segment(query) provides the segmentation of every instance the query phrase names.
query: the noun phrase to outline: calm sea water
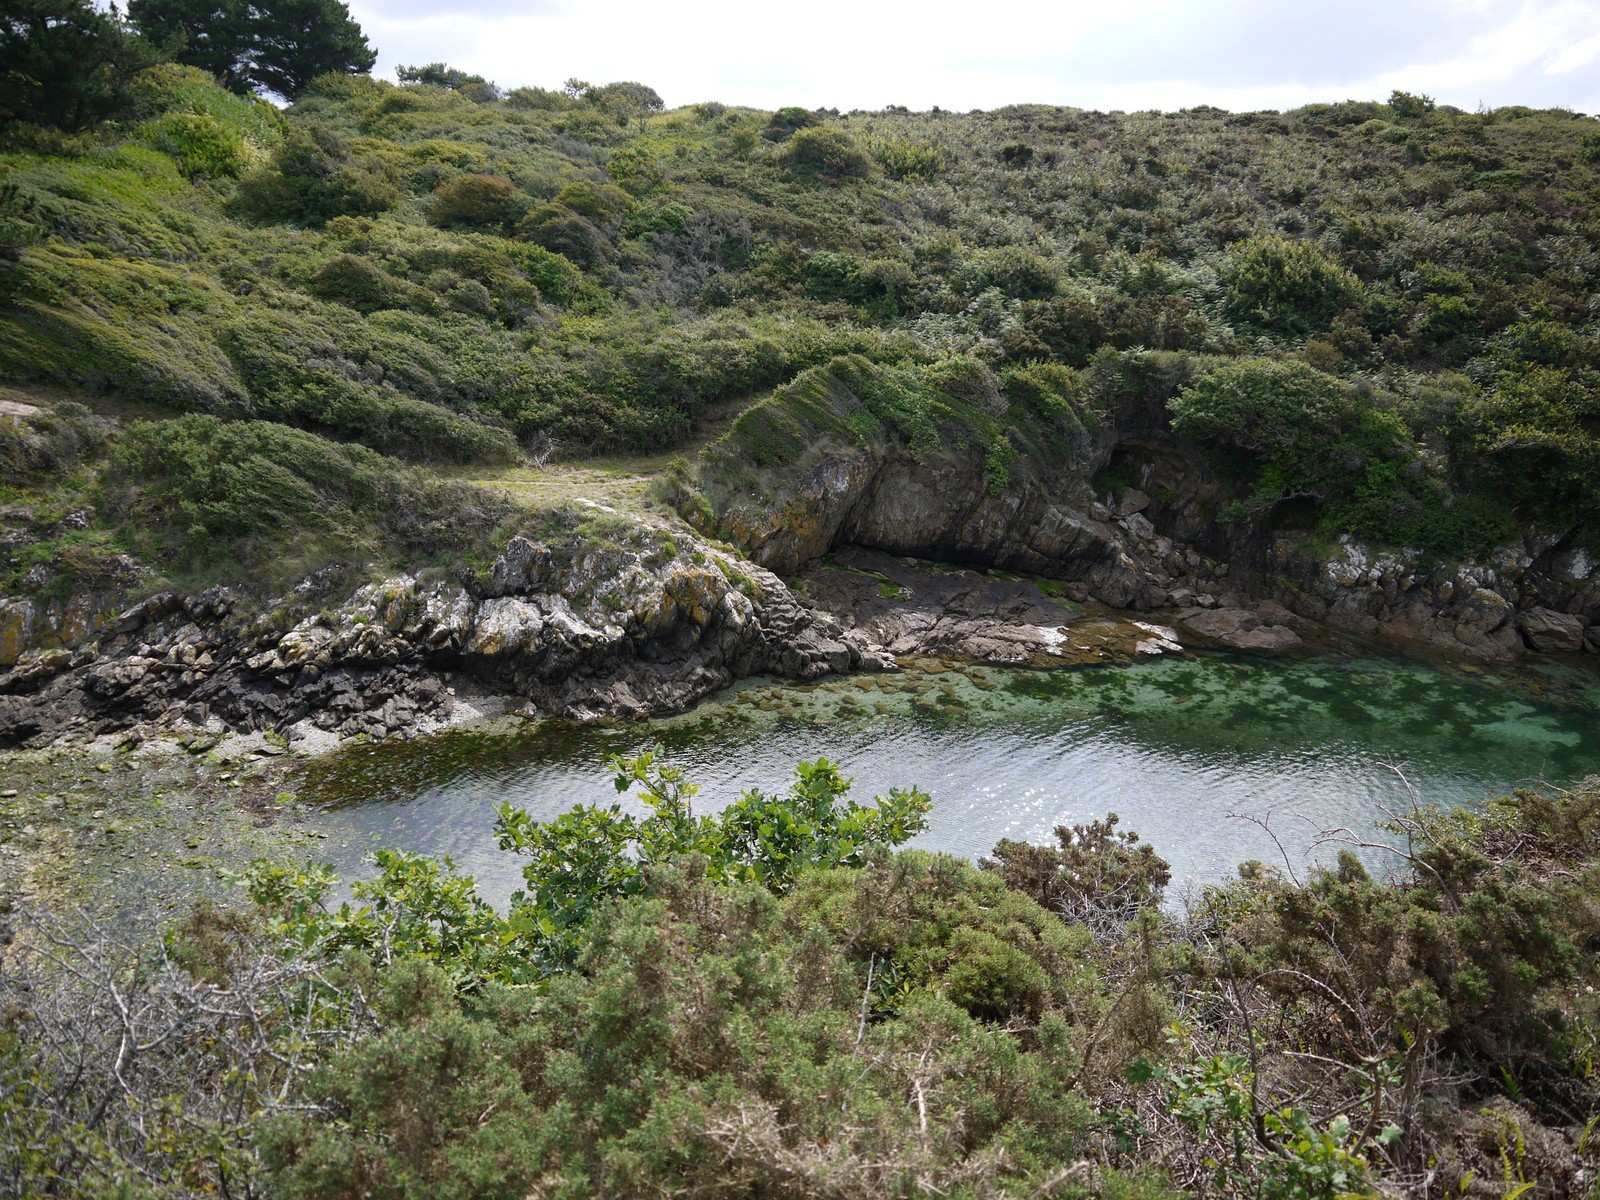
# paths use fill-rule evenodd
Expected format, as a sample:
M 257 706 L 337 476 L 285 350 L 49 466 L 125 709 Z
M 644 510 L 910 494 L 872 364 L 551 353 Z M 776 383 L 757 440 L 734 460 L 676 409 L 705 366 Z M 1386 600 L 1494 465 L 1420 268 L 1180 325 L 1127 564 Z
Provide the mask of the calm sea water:
M 347 877 L 359 873 L 371 848 L 400 847 L 450 855 L 497 902 L 520 884 L 517 860 L 494 848 L 493 808 L 505 799 L 544 819 L 582 802 L 614 803 L 608 758 L 657 744 L 702 787 L 695 803 L 719 807 L 749 788 L 781 789 L 798 761 L 826 757 L 842 764 L 861 800 L 894 786 L 919 786 L 934 797 L 929 827 L 914 844 L 977 858 L 1002 838 L 1049 841 L 1054 828 L 1115 812 L 1173 865 L 1174 890 L 1231 876 L 1243 860 L 1288 861 L 1297 870 L 1337 852 L 1318 837 L 1338 826 L 1370 838 L 1385 815 L 1410 803 L 1466 804 L 1535 780 L 1565 785 L 1600 770 L 1600 673 L 1568 666 L 1497 675 L 1373 657 L 1274 659 L 1217 653 L 1156 659 L 1131 666 L 1052 671 L 957 667 L 931 661 L 899 674 L 835 679 L 804 686 L 756 680 L 676 718 L 596 728 L 552 722 L 448 733 L 411 743 L 351 749 L 314 765 L 303 798 L 328 807 L 317 818 L 326 854 Z

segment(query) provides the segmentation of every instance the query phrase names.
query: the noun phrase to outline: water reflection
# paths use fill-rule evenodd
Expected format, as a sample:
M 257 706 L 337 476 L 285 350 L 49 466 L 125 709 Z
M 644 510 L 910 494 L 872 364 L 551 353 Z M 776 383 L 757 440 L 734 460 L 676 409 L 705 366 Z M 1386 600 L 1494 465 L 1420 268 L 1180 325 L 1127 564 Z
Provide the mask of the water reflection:
M 1048 672 L 924 664 L 898 675 L 853 677 L 800 686 L 757 680 L 678 718 L 598 728 L 551 722 L 496 731 L 457 731 L 407 744 L 353 749 L 314 765 L 305 796 L 335 806 L 319 817 L 330 856 L 346 875 L 360 871 L 363 853 L 380 844 L 450 855 L 500 901 L 517 885 L 516 862 L 492 846 L 493 809 L 506 799 L 545 819 L 578 803 L 615 801 L 605 762 L 659 742 L 702 788 L 698 802 L 719 807 L 750 787 L 781 788 L 798 760 L 829 756 L 855 777 L 858 797 L 915 784 L 935 797 L 929 827 L 915 844 L 978 858 L 1003 837 L 1048 841 L 1054 827 L 1116 812 L 1173 864 L 1176 886 L 1225 878 L 1245 859 L 1279 860 L 1279 849 L 1265 831 L 1239 814 L 1268 819 L 1295 867 L 1333 852 L 1315 849 L 1317 831 L 1342 824 L 1368 834 L 1387 811 L 1408 805 L 1411 787 L 1428 803 L 1470 802 L 1540 778 L 1563 784 L 1600 770 L 1600 677 L 1583 670 L 1547 668 L 1504 677 L 1375 658 L 1272 659 L 1215 654 L 1152 660 L 1130 667 Z

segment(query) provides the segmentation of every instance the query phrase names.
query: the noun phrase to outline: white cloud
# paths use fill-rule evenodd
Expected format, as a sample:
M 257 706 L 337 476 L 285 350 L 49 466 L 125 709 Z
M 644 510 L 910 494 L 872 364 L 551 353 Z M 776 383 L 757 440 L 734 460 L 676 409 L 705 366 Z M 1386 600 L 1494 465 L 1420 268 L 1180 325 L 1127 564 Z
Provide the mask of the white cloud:
M 1600 56 L 1600 33 L 1577 42 L 1558 51 L 1546 60 L 1543 68 L 1545 73 L 1550 75 L 1563 74 L 1587 66 Z
M 352 10 L 380 52 L 381 73 L 399 64 L 442 60 L 509 85 L 555 86 L 572 75 L 596 82 L 635 78 L 656 88 L 671 106 L 709 99 L 771 108 L 786 104 L 874 109 L 890 103 L 963 109 L 1032 101 L 1096 108 L 1177 108 L 1207 103 L 1233 109 L 1290 107 L 1313 100 L 1382 99 L 1395 87 L 1465 107 L 1519 103 L 1600 110 L 1600 82 L 1581 69 L 1600 56 L 1600 0 L 1300 0 L 1293 8 L 1274 0 L 1135 0 L 1116 6 L 1085 0 L 994 0 L 985 7 L 952 0 L 824 0 L 781 6 L 706 0 L 670 5 L 657 0 L 534 0 L 463 0 L 447 10 L 432 0 L 353 0 Z

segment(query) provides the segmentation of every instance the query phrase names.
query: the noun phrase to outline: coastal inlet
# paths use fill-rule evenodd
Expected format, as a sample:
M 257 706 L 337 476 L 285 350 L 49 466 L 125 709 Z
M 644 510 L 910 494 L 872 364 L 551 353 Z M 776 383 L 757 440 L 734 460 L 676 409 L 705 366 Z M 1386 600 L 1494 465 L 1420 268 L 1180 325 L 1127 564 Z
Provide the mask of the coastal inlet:
M 696 804 L 717 808 L 749 788 L 778 789 L 800 760 L 830 757 L 855 779 L 854 796 L 862 801 L 893 786 L 921 786 L 935 799 L 928 828 L 914 844 L 978 858 L 1003 838 L 1048 841 L 1056 824 L 1086 822 L 1114 810 L 1173 864 L 1174 890 L 1227 878 L 1249 858 L 1284 866 L 1283 854 L 1256 820 L 1267 822 L 1295 871 L 1336 854 L 1321 832 L 1343 826 L 1367 841 L 1381 836 L 1375 824 L 1412 803 L 1470 803 L 1540 779 L 1561 786 L 1600 771 L 1600 674 L 1582 665 L 1547 666 L 1501 675 L 1373 656 L 1330 654 L 1288 659 L 1206 651 L 1103 667 L 1043 670 L 914 660 L 907 670 L 795 684 L 756 678 L 678 717 L 609 725 L 504 721 L 401 743 L 353 747 L 310 763 L 301 798 L 327 807 L 313 820 L 330 835 L 318 848 L 347 876 L 363 872 L 363 855 L 380 846 L 448 854 L 500 903 L 520 884 L 517 860 L 493 848 L 494 808 L 505 800 L 545 820 L 579 803 L 614 803 L 606 759 L 657 744 L 702 787 Z M 1370 850 L 1374 868 L 1390 856 Z

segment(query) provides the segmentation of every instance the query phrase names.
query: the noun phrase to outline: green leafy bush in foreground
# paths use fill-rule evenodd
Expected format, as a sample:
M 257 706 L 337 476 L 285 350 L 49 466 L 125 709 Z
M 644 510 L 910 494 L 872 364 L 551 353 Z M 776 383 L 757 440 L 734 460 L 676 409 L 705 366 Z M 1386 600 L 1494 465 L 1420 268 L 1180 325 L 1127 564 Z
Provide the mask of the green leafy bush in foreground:
M 650 815 L 641 819 L 612 807 L 580 806 L 548 822 L 536 823 L 523 811 L 502 804 L 496 826 L 499 845 L 529 860 L 523 870 L 528 889 L 513 896 L 509 919 L 501 922 L 467 885 L 417 856 L 391 853 L 380 856 L 381 886 L 357 884 L 380 902 L 375 909 L 358 912 L 346 906 L 323 919 L 312 916 L 333 880 L 324 874 L 266 869 L 252 885 L 256 901 L 287 912 L 293 940 L 326 949 L 348 946 L 438 956 L 439 945 L 476 946 L 485 957 L 460 979 L 468 987 L 491 981 L 523 983 L 571 968 L 582 950 L 582 932 L 594 915 L 624 898 L 647 893 L 652 868 L 690 858 L 712 883 L 751 882 L 778 894 L 787 892 L 804 869 L 856 865 L 910 838 L 922 828 L 930 800 L 923 792 L 895 789 L 866 808 L 845 797 L 851 783 L 826 759 L 800 764 L 787 795 L 769 795 L 753 789 L 718 814 L 694 814 L 691 800 L 698 790 L 675 768 L 657 763 L 654 751 L 614 762 L 618 792 L 637 784 Z M 416 927 L 403 918 L 391 926 L 386 911 L 435 913 Z
M 1384 1195 L 1583 1196 L 1600 1157 L 1593 1142 L 1600 1001 L 1588 987 L 1600 965 L 1600 779 L 1566 792 L 1520 792 L 1474 813 L 1417 811 L 1396 821 L 1386 846 L 1405 872 L 1377 882 L 1351 851 L 1299 884 L 1255 863 L 1178 915 L 1153 907 L 1166 866 L 1107 821 L 1059 833 L 1057 850 L 1000 849 L 992 869 L 891 846 L 915 829 L 926 801 L 916 793 L 857 809 L 831 763 L 803 764 L 787 799 L 751 792 L 720 816 L 693 816 L 684 779 L 649 756 L 616 763 L 619 786 L 644 785 L 648 816 L 589 807 L 542 828 L 505 810 L 500 835 L 528 856 L 528 892 L 503 916 L 446 863 L 392 852 L 334 908 L 329 869 L 256 866 L 245 879 L 257 907 L 233 912 L 202 904 L 158 945 L 119 952 L 47 922 L 8 949 L 0 977 L 0 1184 L 13 1193 L 69 1196 L 524 1197 L 1234 1196 L 1302 1200 Z

